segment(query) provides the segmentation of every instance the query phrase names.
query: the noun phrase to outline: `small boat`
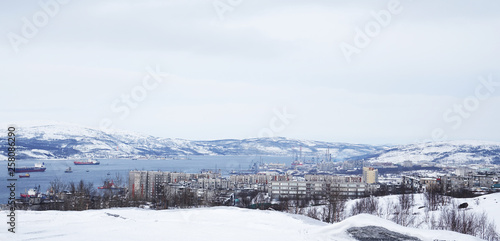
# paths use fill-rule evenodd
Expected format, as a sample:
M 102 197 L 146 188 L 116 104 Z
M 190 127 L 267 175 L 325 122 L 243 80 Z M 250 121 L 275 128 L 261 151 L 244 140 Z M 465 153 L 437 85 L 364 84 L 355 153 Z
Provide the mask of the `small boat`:
M 111 175 L 109 171 L 107 174 L 107 175 Z
M 89 170 L 86 170 L 86 172 L 89 172 Z
M 24 173 L 26 174 L 19 175 L 19 178 L 29 178 L 30 176 L 30 174 L 28 173 Z
M 100 163 L 100 162 L 94 159 L 95 160 L 91 159 L 89 159 L 85 161 L 74 161 L 74 164 L 77 165 L 99 165 Z
M 65 171 L 65 173 L 72 173 L 73 171 L 72 172 L 71 167 L 68 167 Z

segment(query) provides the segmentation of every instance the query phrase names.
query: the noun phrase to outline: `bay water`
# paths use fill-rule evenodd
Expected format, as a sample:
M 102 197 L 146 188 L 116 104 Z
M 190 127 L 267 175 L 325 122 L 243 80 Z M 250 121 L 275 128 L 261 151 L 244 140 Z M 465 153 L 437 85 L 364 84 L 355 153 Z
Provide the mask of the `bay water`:
M 31 172 L 29 178 L 19 178 L 20 173 L 15 173 L 16 198 L 19 198 L 21 193 L 25 193 L 29 189 L 39 185 L 42 193 L 45 193 L 50 186 L 50 182 L 57 179 L 66 184 L 73 182 L 77 183 L 81 180 L 92 183 L 95 189 L 103 184 L 106 179 L 116 180 L 118 175 L 122 180 L 122 186 L 128 184 L 128 173 L 132 170 L 159 171 L 164 171 L 194 173 L 199 173 L 202 169 L 209 170 L 220 169 L 223 176 L 227 176 L 232 170 L 247 170 L 252 163 L 260 161 L 268 163 L 284 163 L 288 165 L 293 161 L 293 157 L 273 156 L 190 156 L 189 159 L 181 159 L 177 160 L 169 159 L 152 160 L 144 159 L 98 159 L 101 165 L 74 165 L 73 161 L 82 161 L 73 159 L 55 160 L 16 160 L 16 167 L 32 166 L 36 163 L 44 162 L 46 168 L 46 172 Z M 6 204 L 10 195 L 9 186 L 11 182 L 7 181 L 8 177 L 7 160 L 0 162 L 0 186 L 0 204 Z M 70 166 L 73 173 L 65 173 L 65 170 Z

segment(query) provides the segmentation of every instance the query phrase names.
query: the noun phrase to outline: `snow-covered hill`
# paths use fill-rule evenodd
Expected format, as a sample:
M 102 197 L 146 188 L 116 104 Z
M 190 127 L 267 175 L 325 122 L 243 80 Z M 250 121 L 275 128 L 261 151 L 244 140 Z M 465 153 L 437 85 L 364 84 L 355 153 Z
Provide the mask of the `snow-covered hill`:
M 383 219 L 377 221 L 390 230 L 399 229 L 395 226 L 388 228 L 390 221 L 394 221 L 410 228 L 416 228 L 423 230 L 427 233 L 431 230 L 440 230 L 452 228 L 450 225 L 455 222 L 456 227 L 465 228 L 458 222 L 462 221 L 466 226 L 467 231 L 474 234 L 479 237 L 483 237 L 490 240 L 499 240 L 500 228 L 498 225 L 500 222 L 500 193 L 496 193 L 470 198 L 461 198 L 443 197 L 436 202 L 434 208 L 429 204 L 425 194 L 420 193 L 418 194 L 406 194 L 408 211 L 403 211 L 401 203 L 402 195 L 394 195 L 375 197 L 376 196 L 360 199 L 354 199 L 348 200 L 345 204 L 345 208 L 338 216 L 343 218 L 348 217 L 345 221 L 336 225 L 340 225 L 349 220 L 355 219 L 357 224 L 365 224 L 364 219 L 368 220 L 366 225 L 370 225 L 371 221 L 375 221 L 374 216 Z M 303 209 L 289 209 L 289 213 L 299 213 L 320 219 L 324 219 L 328 213 L 328 206 L 324 205 L 310 206 Z M 459 208 L 460 204 L 467 204 L 466 208 Z M 445 240 L 463 240 L 450 238 Z
M 163 138 L 126 131 L 115 130 L 111 131 L 102 131 L 98 129 L 73 124 L 52 122 L 44 123 L 37 122 L 19 124 L 16 133 L 18 152 L 19 158 L 41 159 L 54 158 L 73 158 L 94 157 L 103 158 L 141 156 L 173 156 L 196 155 L 280 155 L 293 156 L 298 154 L 301 148 L 303 155 L 324 158 L 328 150 L 334 160 L 358 160 L 363 159 L 375 162 L 382 162 L 401 163 L 405 161 L 411 161 L 416 164 L 423 162 L 446 163 L 454 162 L 463 163 L 495 163 L 500 164 L 500 143 L 469 141 L 458 141 L 414 144 L 399 146 L 381 146 L 317 141 L 299 140 L 280 137 L 268 138 L 231 139 L 207 141 L 197 141 L 169 138 Z M 1 132 L 0 137 L 0 160 L 6 160 L 6 132 Z
M 39 159 L 54 158 L 79 158 L 87 156 L 115 157 L 120 156 L 154 156 L 187 155 L 286 155 L 291 156 L 297 154 L 301 147 L 303 155 L 324 156 L 328 148 L 334 158 L 338 160 L 366 158 L 385 150 L 386 146 L 379 146 L 297 140 L 279 137 L 273 138 L 255 138 L 239 140 L 234 139 L 207 141 L 193 141 L 180 139 L 162 138 L 125 131 L 102 131 L 98 129 L 65 123 L 25 123 L 19 124 L 16 131 L 18 152 L 20 158 L 35 158 Z M 0 159 L 5 159 L 5 148 L 1 148 L 0 153 Z M 6 139 L 5 133 L 1 134 L 2 141 Z M 4 142 L 0 142 L 0 146 L 5 147 Z
M 405 161 L 411 161 L 414 163 L 431 162 L 444 164 L 451 163 L 465 164 L 478 163 L 493 163 L 500 164 L 500 143 L 494 142 L 466 141 L 452 141 L 448 142 L 441 142 L 414 144 L 392 147 L 376 156 L 369 159 L 369 161 L 378 162 L 403 163 Z
M 398 234 L 418 238 L 410 240 L 449 240 L 474 241 L 479 239 L 453 232 L 438 230 L 423 230 L 403 227 L 389 221 L 370 215 L 364 214 L 352 217 L 336 224 L 327 224 L 304 216 L 288 214 L 275 211 L 264 211 L 224 207 L 158 211 L 128 208 L 101 210 L 79 211 L 17 211 L 18 221 L 16 225 L 17 233 L 13 234 L 4 231 L 0 232 L 0 240 L 71 240 L 75 241 L 102 240 L 207 240 L 229 241 L 278 240 L 293 241 L 297 240 L 338 241 L 355 241 L 356 239 L 347 232 L 349 228 L 356 227 L 377 226 Z M 7 215 L 6 211 L 1 211 L 3 216 Z M 8 229 L 4 223 L 3 229 Z

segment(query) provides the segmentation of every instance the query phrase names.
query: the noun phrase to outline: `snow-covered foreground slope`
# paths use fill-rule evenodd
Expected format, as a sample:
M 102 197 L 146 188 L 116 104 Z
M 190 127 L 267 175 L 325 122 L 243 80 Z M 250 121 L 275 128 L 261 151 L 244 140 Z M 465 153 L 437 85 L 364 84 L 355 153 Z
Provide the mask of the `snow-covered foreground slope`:
M 467 202 L 468 206 L 465 210 L 471 212 L 479 214 L 486 213 L 489 219 L 493 221 L 497 224 L 497 232 L 500 232 L 500 193 L 495 193 L 472 198 L 451 198 L 444 206 L 440 206 L 437 211 L 428 211 L 428 204 L 426 203 L 424 194 L 414 194 L 414 203 L 411 208 L 411 212 L 415 218 L 415 226 L 422 228 L 429 228 L 425 221 L 426 217 L 426 212 L 428 212 L 428 216 L 434 216 L 437 220 L 441 212 L 442 207 L 447 208 L 457 208 L 459 204 Z M 398 199 L 400 195 L 391 195 L 387 196 L 377 197 L 379 209 L 378 215 L 387 218 L 387 214 L 394 211 L 393 206 L 398 203 Z M 348 212 L 359 199 L 355 199 L 347 202 L 346 207 L 346 212 Z
M 347 233 L 347 228 L 362 226 L 382 226 L 389 230 L 418 238 L 422 240 L 457 240 L 466 241 L 479 239 L 469 236 L 447 231 L 422 230 L 402 227 L 389 221 L 370 215 L 364 214 L 352 217 L 336 224 L 327 224 L 303 216 L 289 214 L 273 211 L 263 211 L 224 207 L 175 210 L 165 210 L 159 211 L 127 208 L 121 209 L 95 210 L 78 212 L 74 211 L 17 211 L 18 221 L 16 234 L 7 233 L 4 225 L 0 234 L 0 240 L 42 240 L 61 241 L 94 240 L 201 240 L 205 241 L 218 240 L 244 241 L 265 240 L 285 240 L 289 241 L 300 240 L 356 240 Z M 5 218 L 6 211 L 1 211 Z

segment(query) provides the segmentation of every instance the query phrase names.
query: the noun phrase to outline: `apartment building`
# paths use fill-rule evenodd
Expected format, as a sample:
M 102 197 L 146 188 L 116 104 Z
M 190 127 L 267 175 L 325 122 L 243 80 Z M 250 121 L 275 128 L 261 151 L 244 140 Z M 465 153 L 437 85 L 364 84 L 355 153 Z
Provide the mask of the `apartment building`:
M 361 182 L 337 182 L 315 181 L 273 181 L 268 192 L 272 198 L 292 197 L 305 198 L 324 198 L 333 193 L 347 197 L 352 198 L 364 196 L 366 195 L 366 184 Z
M 363 179 L 365 183 L 371 184 L 378 183 L 378 170 L 372 167 L 363 167 Z

